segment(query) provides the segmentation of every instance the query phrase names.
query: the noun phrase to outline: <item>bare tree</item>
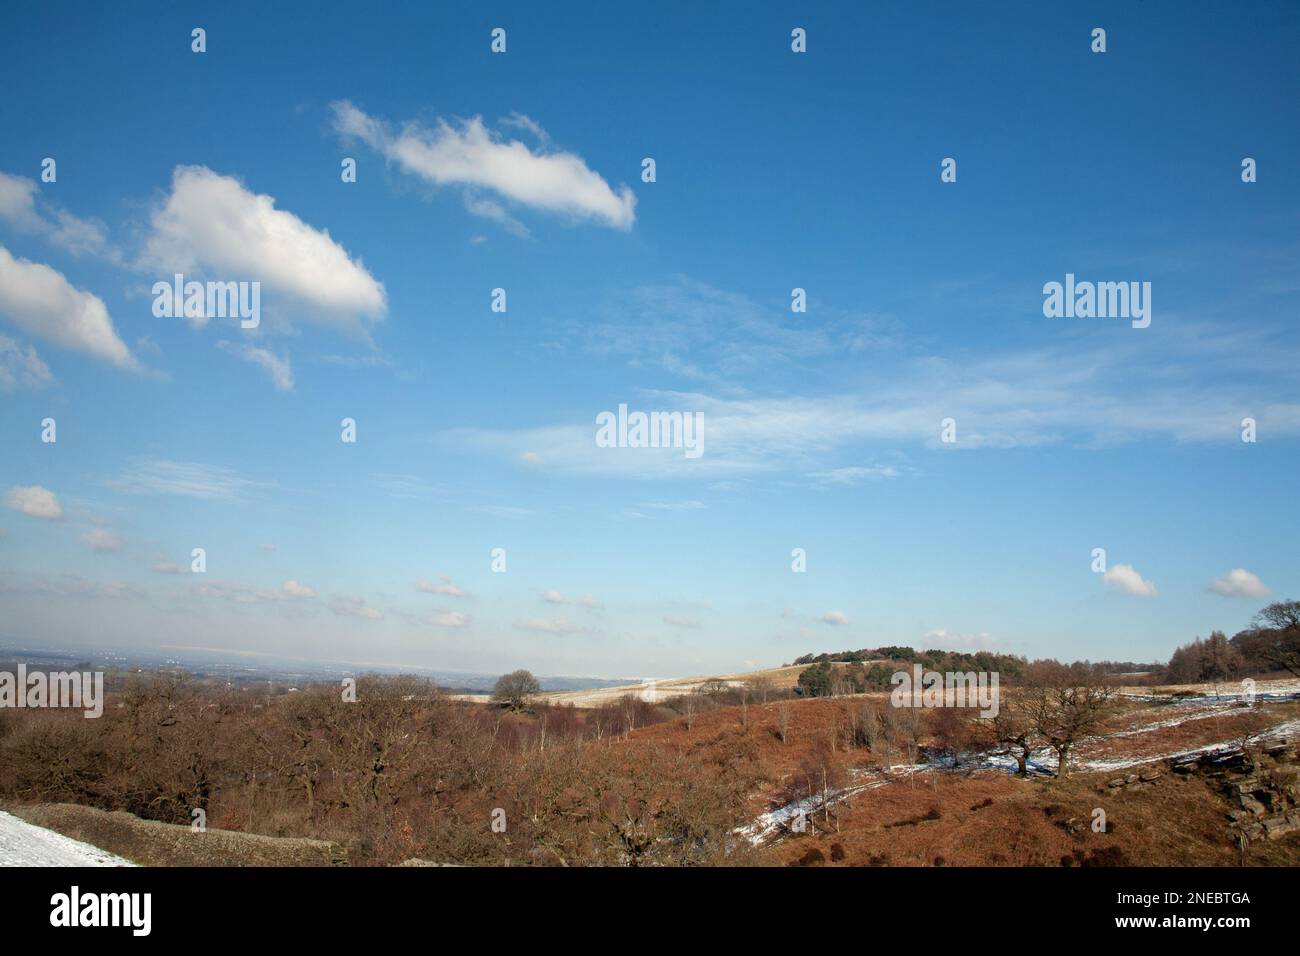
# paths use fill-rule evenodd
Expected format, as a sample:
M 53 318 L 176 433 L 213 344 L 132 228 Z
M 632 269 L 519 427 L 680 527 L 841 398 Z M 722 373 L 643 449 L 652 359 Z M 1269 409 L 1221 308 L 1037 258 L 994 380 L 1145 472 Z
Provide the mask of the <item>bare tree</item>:
M 1033 713 L 1028 703 L 1011 695 L 1002 695 L 998 712 L 987 724 L 993 743 L 1000 753 L 1009 753 L 1016 759 L 1020 776 L 1027 776 L 1027 762 L 1039 744 L 1040 738 L 1037 732 Z
M 531 698 L 542 690 L 539 683 L 529 671 L 521 669 L 502 676 L 496 683 L 491 698 L 493 702 L 504 706 L 513 711 L 527 710 Z
M 1058 778 L 1068 774 L 1068 759 L 1070 751 L 1079 740 L 1095 731 L 1107 713 L 1115 688 L 1103 679 L 1077 670 L 1060 668 L 1057 672 L 1030 686 L 1025 693 L 1025 705 L 1034 727 L 1058 756 Z
M 1220 684 L 1236 676 L 1241 664 L 1241 653 L 1231 645 L 1225 635 L 1218 630 L 1210 634 L 1202 649 L 1202 677 L 1212 683 L 1216 698 L 1220 695 Z
M 1285 670 L 1300 678 L 1300 601 L 1292 600 L 1272 603 L 1260 611 L 1254 618 L 1252 630 L 1234 638 L 1234 643 L 1244 643 L 1243 649 L 1272 667 Z
M 788 701 L 781 701 L 778 707 L 778 728 L 780 740 L 785 745 L 788 741 L 788 736 L 790 721 L 790 705 Z

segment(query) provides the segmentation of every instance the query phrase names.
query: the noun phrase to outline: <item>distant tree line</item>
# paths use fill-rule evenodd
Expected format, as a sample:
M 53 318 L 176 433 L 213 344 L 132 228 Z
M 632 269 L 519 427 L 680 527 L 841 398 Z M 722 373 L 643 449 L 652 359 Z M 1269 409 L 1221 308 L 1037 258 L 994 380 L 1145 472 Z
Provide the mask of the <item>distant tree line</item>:
M 1162 672 L 1163 679 L 1170 683 L 1217 683 L 1254 675 L 1284 672 L 1300 678 L 1300 601 L 1290 600 L 1270 604 L 1255 615 L 1250 627 L 1229 638 L 1222 631 L 1213 631 L 1206 639 L 1198 638 L 1176 649 Z
M 807 665 L 797 678 L 799 693 L 806 696 L 829 696 L 891 689 L 891 678 L 901 664 L 920 663 L 925 669 L 941 672 L 996 672 L 1004 682 L 1025 679 L 1038 665 L 1066 666 L 1076 673 L 1094 678 L 1143 674 L 1145 683 L 1220 683 L 1248 676 L 1285 672 L 1300 678 L 1300 600 L 1273 602 L 1254 616 L 1250 627 L 1229 638 L 1219 630 L 1176 649 L 1167 664 L 1126 661 L 1077 661 L 1067 666 L 1054 660 L 1030 662 L 1024 657 L 986 652 L 965 653 L 933 649 L 920 651 L 907 646 L 890 645 L 877 648 L 804 655 L 795 659 L 792 665 Z

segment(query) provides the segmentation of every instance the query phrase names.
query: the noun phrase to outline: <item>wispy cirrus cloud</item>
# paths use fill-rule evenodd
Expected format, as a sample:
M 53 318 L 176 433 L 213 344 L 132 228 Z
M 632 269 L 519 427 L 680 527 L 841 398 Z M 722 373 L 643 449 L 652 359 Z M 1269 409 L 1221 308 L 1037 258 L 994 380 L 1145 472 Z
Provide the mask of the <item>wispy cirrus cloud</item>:
M 480 115 L 466 120 L 437 120 L 431 127 L 410 120 L 394 131 L 386 122 L 369 115 L 345 99 L 332 104 L 334 130 L 346 140 L 360 140 L 407 173 L 438 186 L 458 186 L 465 190 L 465 203 L 471 213 L 496 221 L 517 234 L 526 234 L 526 228 L 504 208 L 502 201 L 579 220 L 589 220 L 624 231 L 634 224 L 636 197 L 627 185 L 615 189 L 577 154 L 553 149 L 538 123 L 514 113 L 504 124 L 509 128 L 525 128 L 541 140 L 536 148 L 488 129 Z
M 0 172 L 0 221 L 4 221 L 20 231 L 40 235 L 54 245 L 74 255 L 95 255 L 114 261 L 120 261 L 119 251 L 109 245 L 107 227 L 99 220 L 78 218 L 42 196 L 39 184 L 30 178 Z
M 257 347 L 249 344 L 220 341 L 217 347 L 246 361 L 259 366 L 266 371 L 274 387 L 279 391 L 288 392 L 293 390 L 294 380 L 289 358 L 279 356 L 267 348 Z
M 119 476 L 105 481 L 107 486 L 120 493 L 146 495 L 170 495 L 212 500 L 240 501 L 271 486 L 267 483 L 247 479 L 234 470 L 224 466 L 193 462 L 180 462 L 157 458 L 143 458 L 137 460 Z
M 102 528 L 95 528 L 82 534 L 80 538 L 81 542 L 92 551 L 101 553 L 108 552 L 121 552 L 125 547 L 126 541 L 119 535 L 109 530 Z
M 49 368 L 39 356 L 34 346 L 29 345 L 25 348 L 13 339 L 0 335 L 0 392 L 10 393 L 22 389 L 42 389 L 53 383 L 54 378 Z

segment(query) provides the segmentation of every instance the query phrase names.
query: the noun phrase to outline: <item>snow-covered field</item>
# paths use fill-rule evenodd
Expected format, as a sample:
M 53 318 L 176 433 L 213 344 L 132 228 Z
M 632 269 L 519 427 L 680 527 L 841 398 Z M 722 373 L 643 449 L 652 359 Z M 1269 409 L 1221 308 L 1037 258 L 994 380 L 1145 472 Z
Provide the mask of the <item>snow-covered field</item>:
M 36 826 L 0 810 L 0 867 L 94 867 L 135 866 L 131 862 L 88 844 L 69 838 L 51 830 Z

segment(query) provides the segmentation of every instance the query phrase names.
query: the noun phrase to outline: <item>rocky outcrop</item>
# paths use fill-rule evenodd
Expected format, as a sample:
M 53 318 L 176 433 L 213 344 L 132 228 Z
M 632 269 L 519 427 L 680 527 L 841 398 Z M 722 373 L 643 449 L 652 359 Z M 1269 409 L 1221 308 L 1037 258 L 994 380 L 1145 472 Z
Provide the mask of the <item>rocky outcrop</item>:
M 1300 767 L 1297 740 L 1275 739 L 1254 747 L 1189 755 L 1172 761 L 1171 771 L 1183 777 L 1198 776 L 1218 787 L 1229 801 L 1227 835 L 1237 845 L 1260 840 L 1275 840 L 1300 831 Z

